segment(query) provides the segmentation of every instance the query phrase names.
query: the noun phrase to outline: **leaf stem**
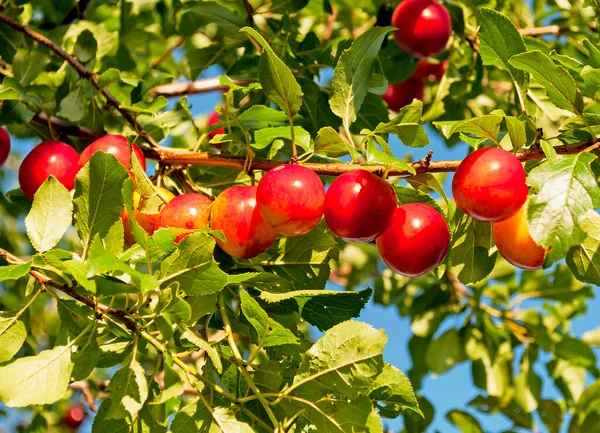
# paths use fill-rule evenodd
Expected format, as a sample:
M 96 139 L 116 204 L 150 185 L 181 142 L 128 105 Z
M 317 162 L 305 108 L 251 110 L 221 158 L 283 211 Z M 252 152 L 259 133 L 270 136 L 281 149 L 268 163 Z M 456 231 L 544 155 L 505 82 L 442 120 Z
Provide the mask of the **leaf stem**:
M 275 416 L 269 403 L 262 394 L 254 382 L 249 372 L 243 365 L 245 362 L 234 340 L 230 321 L 228 315 L 226 308 L 224 293 L 222 290 L 219 296 L 219 308 L 227 337 L 228 342 L 234 356 L 238 369 L 245 379 L 249 387 L 254 393 L 265 410 L 275 428 L 275 432 L 280 432 L 280 426 L 279 422 Z

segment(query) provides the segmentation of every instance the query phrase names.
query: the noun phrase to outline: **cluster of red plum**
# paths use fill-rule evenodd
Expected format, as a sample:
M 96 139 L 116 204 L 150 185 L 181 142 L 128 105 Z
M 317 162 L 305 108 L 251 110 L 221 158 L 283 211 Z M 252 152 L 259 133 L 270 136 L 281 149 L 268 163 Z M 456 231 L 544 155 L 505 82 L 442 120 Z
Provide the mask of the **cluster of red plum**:
M 231 256 L 247 259 L 262 254 L 280 234 L 288 237 L 306 234 L 319 224 L 323 216 L 331 231 L 342 240 L 349 242 L 376 242 L 381 259 L 395 272 L 408 276 L 418 276 L 430 271 L 442 262 L 449 248 L 450 234 L 444 218 L 432 207 L 422 203 L 411 203 L 398 206 L 395 191 L 387 181 L 364 169 L 356 169 L 343 173 L 332 182 L 326 192 L 320 177 L 312 170 L 297 164 L 282 164 L 265 173 L 257 186 L 233 186 L 222 192 L 213 202 L 203 194 L 187 193 L 176 196 L 164 188 L 156 189 L 167 204 L 156 214 L 143 213 L 134 207 L 134 218 L 150 235 L 163 226 L 189 230 L 176 238 L 176 243 L 192 231 L 209 227 L 223 232 L 226 241 L 216 240 L 219 246 Z M 525 204 L 528 192 L 522 163 L 512 154 L 499 148 L 484 148 L 471 153 L 459 166 L 453 180 L 453 193 L 459 208 L 475 219 L 494 223 L 493 232 L 498 251 L 510 262 L 525 269 L 534 269 L 542 265 L 546 252 L 530 238 L 526 222 Z M 52 175 L 68 189 L 73 189 L 76 174 L 89 160 L 94 152 L 101 151 L 112 154 L 126 169 L 131 170 L 132 150 L 145 170 L 145 161 L 141 149 L 121 135 L 107 135 L 90 144 L 80 155 L 68 144 L 48 140 L 35 147 L 24 159 L 19 170 L 19 180 L 22 191 L 31 200 L 44 181 Z M 0 159 L 6 159 L 10 146 L 9 135 L 0 127 Z M 133 243 L 128 214 L 122 211 L 126 242 Z
M 409 78 L 399 83 L 389 85 L 387 91 L 382 97 L 390 109 L 396 111 L 409 104 L 415 99 L 423 99 L 424 93 L 424 80 L 440 80 L 444 74 L 448 65 L 448 60 L 434 63 L 424 60 L 437 55 L 445 49 L 452 32 L 451 18 L 446 8 L 434 0 L 403 0 L 395 9 L 391 19 L 391 25 L 397 28 L 394 34 L 395 41 L 401 48 L 412 56 L 420 59 L 417 68 Z

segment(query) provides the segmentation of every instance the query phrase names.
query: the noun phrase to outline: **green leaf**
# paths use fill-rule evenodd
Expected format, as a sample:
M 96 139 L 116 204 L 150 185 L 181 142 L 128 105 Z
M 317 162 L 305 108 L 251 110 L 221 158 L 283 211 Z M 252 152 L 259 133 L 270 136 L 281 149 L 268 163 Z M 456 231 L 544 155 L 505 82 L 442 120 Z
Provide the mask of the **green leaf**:
M 382 350 L 388 340 L 383 330 L 377 330 L 365 323 L 347 321 L 333 327 L 305 354 L 297 374 L 294 378 L 292 387 L 296 394 L 315 400 L 328 394 L 334 394 L 339 397 L 343 396 L 349 399 L 354 399 L 363 394 L 368 393 L 373 382 L 383 370 Z
M 245 27 L 240 30 L 246 33 L 258 42 L 264 50 L 259 62 L 259 79 L 265 94 L 272 100 L 287 114 L 290 119 L 298 112 L 302 104 L 302 91 L 292 72 L 278 56 L 277 56 L 268 43 L 257 31 L 249 27 Z
M 460 281 L 464 284 L 474 283 L 480 281 L 489 275 L 493 269 L 496 262 L 497 252 L 491 253 L 493 246 L 492 226 L 490 223 L 482 222 L 470 218 L 466 218 L 462 212 L 457 210 L 455 218 L 458 222 L 452 237 L 452 242 L 450 256 L 450 260 L 454 271 Z
M 244 315 L 257 332 L 257 344 L 261 347 L 268 347 L 289 344 L 299 344 L 298 338 L 289 330 L 276 321 L 269 317 L 265 311 L 256 300 L 251 297 L 245 290 L 240 290 L 241 309 Z
M 111 253 L 105 249 L 97 235 L 92 242 L 89 251 L 89 259 L 88 276 L 108 274 L 121 273 L 127 275 L 132 279 L 131 283 L 135 285 L 143 294 L 154 290 L 158 288 L 158 283 L 155 278 L 151 275 L 139 272 L 134 268 L 120 260 Z
M 589 210 L 579 218 L 578 222 L 579 228 L 588 235 L 581 244 L 573 246 L 569 251 L 566 259 L 569 267 L 576 278 L 580 281 L 596 285 L 600 285 L 600 215 L 594 210 Z
M 85 113 L 82 85 L 80 84 L 65 97 L 61 100 L 57 114 L 57 116 L 61 117 L 75 123 L 79 122 L 84 117 Z
M 415 169 L 408 163 L 403 160 L 378 149 L 374 140 L 369 140 L 367 147 L 367 162 L 385 166 L 390 170 L 409 173 L 416 174 Z M 376 135 L 374 138 L 380 143 L 384 149 L 387 144 L 381 137 Z
M 546 161 L 531 170 L 527 178 L 527 182 L 536 192 L 530 197 L 528 211 L 528 225 L 532 237 L 537 244 L 544 247 L 552 246 L 552 250 L 548 254 L 550 260 L 564 258 L 571 246 L 580 245 L 585 239 L 587 234 L 579 224 L 579 220 L 587 211 L 600 207 L 600 191 L 590 166 L 596 156 L 586 152 L 574 155 L 561 155 Z
M 181 32 L 184 36 L 191 36 L 200 28 L 213 23 L 230 38 L 240 38 L 239 32 L 245 24 L 244 18 L 236 14 L 229 9 L 216 2 L 209 1 L 199 3 L 195 3 L 190 9 L 185 9 L 181 17 L 179 28 Z
M 291 141 L 291 128 L 287 126 L 277 127 L 265 128 L 258 130 L 254 133 L 255 142 L 251 146 L 256 149 L 263 149 L 271 145 L 273 141 L 280 138 L 284 138 Z M 310 134 L 300 126 L 294 126 L 295 141 L 306 151 L 310 146 Z
M 219 374 L 222 374 L 223 368 L 220 356 L 216 349 L 207 342 L 188 329 L 184 333 L 181 337 L 189 341 L 200 349 L 205 350 L 208 355 L 212 361 L 213 365 Z
M 98 45 L 92 32 L 88 30 L 84 30 L 78 35 L 76 44 L 74 48 L 74 53 L 78 60 L 85 63 L 95 58 Z
M 535 79 L 545 88 L 551 101 L 558 107 L 577 114 L 581 116 L 583 109 L 582 97 L 572 76 L 561 66 L 556 65 L 549 56 L 537 50 L 514 55 L 508 62 L 516 68 L 532 74 Z
M 19 49 L 12 60 L 13 72 L 15 76 L 19 79 L 21 85 L 28 86 L 40 73 L 44 71 L 46 67 L 50 62 L 49 56 L 36 50 L 26 49 Z
M 506 124 L 510 139 L 514 149 L 519 149 L 527 143 L 526 126 L 524 121 L 521 121 L 517 118 L 513 116 L 506 116 L 505 118 Z
M 596 357 L 589 345 L 579 339 L 568 337 L 566 337 L 556 344 L 554 352 L 556 356 L 568 361 L 573 365 L 584 367 L 592 367 L 596 365 Z
M 98 234 L 102 238 L 107 235 L 110 229 L 120 216 L 123 209 L 123 200 L 121 194 L 121 186 L 129 176 L 124 166 L 120 164 L 114 156 L 103 152 L 94 152 L 89 162 L 77 173 L 74 198 L 75 210 L 75 226 L 84 247 L 84 252 L 88 249 L 94 237 Z
M 25 224 L 29 238 L 35 249 L 39 252 L 45 252 L 55 247 L 58 243 L 70 225 L 72 220 L 73 205 L 70 193 L 54 176 L 50 176 L 41 186 L 35 194 L 33 203 L 30 211 L 25 220 Z
M 488 139 L 498 146 L 500 146 L 497 139 L 500 129 L 500 125 L 503 119 L 502 115 L 490 114 L 469 119 L 456 121 L 443 121 L 433 122 L 434 126 L 440 131 L 444 137 L 448 139 L 455 133 L 462 133 L 469 134 L 475 137 Z
M 25 263 L 16 265 L 4 266 L 0 267 L 0 282 L 11 280 L 18 279 L 28 274 L 31 268 L 32 262 L 30 261 Z
M 17 317 L 17 312 L 0 312 L 0 363 L 6 362 L 15 356 L 21 348 L 27 336 L 28 330 L 28 324 L 25 316 Z
M 5 125 L 19 125 L 28 124 L 35 115 L 33 111 L 29 110 L 23 102 L 12 100 L 4 101 L 0 109 L 0 124 Z
M 589 346 L 600 347 L 600 327 L 594 328 L 596 329 L 586 331 L 582 336 L 582 341 L 589 345 Z
M 36 405 L 51 404 L 65 397 L 72 369 L 70 346 L 58 346 L 50 350 L 42 351 L 37 355 L 17 359 L 0 366 L 0 399 L 7 407 L 22 407 Z
M 421 121 L 423 104 L 421 100 L 414 100 L 411 104 L 404 107 L 400 110 L 395 118 L 386 123 L 380 123 L 373 132 L 377 134 L 390 133 L 398 137 L 404 145 L 411 147 L 423 147 L 430 143 Z
M 237 119 L 245 128 L 258 129 L 285 124 L 289 120 L 285 112 L 263 105 L 255 105 L 244 111 L 244 112 L 237 116 Z
M 429 369 L 436 374 L 441 374 L 449 370 L 456 364 L 465 360 L 466 358 L 459 333 L 456 329 L 450 329 L 432 342 L 428 347 L 425 361 Z
M 137 361 L 133 360 L 131 364 L 117 371 L 111 379 L 107 389 L 111 394 L 111 400 L 110 411 L 107 418 L 112 419 L 121 419 L 129 416 L 133 419 L 135 419 L 148 397 L 148 385 L 143 367 Z
M 598 379 L 586 388 L 581 395 L 578 400 L 576 404 L 576 411 L 582 414 L 586 415 L 594 411 L 598 411 L 600 403 L 600 379 Z
M 170 285 L 174 282 L 178 282 L 182 291 L 189 295 L 206 295 L 220 292 L 229 282 L 229 276 L 220 269 L 213 258 L 213 252 L 215 245 L 215 240 L 209 235 L 202 233 L 193 233 L 182 240 L 175 251 L 160 264 L 160 282 L 162 286 Z
M 560 405 L 556 402 L 552 400 L 541 399 L 539 402 L 538 412 L 544 424 L 548 429 L 549 433 L 559 433 L 561 427 L 563 423 L 563 410 Z
M 374 401 L 385 404 L 384 408 L 380 405 L 379 411 L 381 415 L 387 418 L 397 418 L 404 410 L 409 409 L 419 414 L 422 414 L 411 384 L 405 375 L 395 367 L 388 364 L 384 364 L 383 371 L 372 384 L 369 398 Z
M 186 404 L 176 415 L 173 420 L 171 427 L 171 433 L 257 433 L 248 423 L 237 419 L 235 415 L 230 408 L 219 407 L 211 408 L 206 406 L 198 399 L 193 399 Z
M 466 412 L 458 410 L 452 410 L 446 414 L 447 420 L 458 428 L 464 433 L 484 433 L 484 432 L 476 418 Z
M 388 33 L 394 29 L 390 27 L 375 27 L 362 34 L 353 42 L 351 47 L 342 53 L 336 65 L 332 81 L 332 92 L 330 100 L 330 105 L 334 113 L 342 119 L 344 127 L 348 130 L 351 124 L 357 119 L 357 115 L 369 90 L 369 84 L 373 75 L 374 65 L 383 40 Z
M 276 240 L 274 245 L 265 253 L 247 262 L 252 266 L 259 267 L 267 272 L 271 272 L 283 278 L 292 282 L 297 290 L 310 289 L 323 289 L 330 276 L 330 259 L 337 257 L 337 241 L 330 235 L 326 225 L 322 224 L 305 235 L 296 237 L 281 237 Z
M 509 59 L 514 55 L 527 51 L 525 44 L 518 30 L 512 20 L 506 16 L 492 9 L 486 8 L 480 8 L 481 24 L 479 35 L 481 42 L 481 46 L 479 52 L 482 58 L 484 65 L 494 65 L 506 70 L 510 74 L 512 79 L 522 87 L 526 86 L 528 82 L 528 76 L 510 64 Z M 523 93 L 523 89 L 518 90 Z
M 354 157 L 358 157 L 358 154 L 354 148 L 349 146 L 340 136 L 338 132 L 331 127 L 327 126 L 322 128 L 318 131 L 316 139 L 315 139 L 313 152 L 318 155 L 335 158 L 350 154 Z
M 326 330 L 342 322 L 359 316 L 362 309 L 365 307 L 371 296 L 372 290 L 370 288 L 356 292 L 340 292 L 328 290 L 304 290 L 281 293 L 273 293 L 262 291 L 259 297 L 269 303 L 279 303 L 281 308 L 285 311 L 296 312 L 300 313 L 303 319 L 315 326 L 321 331 Z
M 310 421 L 316 427 L 316 431 L 327 433 L 353 433 L 358 432 L 383 433 L 382 425 L 380 418 L 368 398 L 362 397 L 354 401 L 349 401 L 337 400 L 332 402 L 324 401 L 313 404 L 302 403 Z
M 192 81 L 196 80 L 208 67 L 214 63 L 218 62 L 220 56 L 224 55 L 226 46 L 220 44 L 216 44 L 192 50 L 187 50 L 183 60 L 189 71 L 185 74 L 188 79 Z

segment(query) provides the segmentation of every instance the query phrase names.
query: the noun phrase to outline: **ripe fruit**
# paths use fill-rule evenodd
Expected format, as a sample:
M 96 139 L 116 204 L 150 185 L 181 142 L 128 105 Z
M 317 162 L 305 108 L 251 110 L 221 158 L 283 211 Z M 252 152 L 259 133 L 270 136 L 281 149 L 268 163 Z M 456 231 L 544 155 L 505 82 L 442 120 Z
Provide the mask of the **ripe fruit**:
M 394 272 L 410 277 L 420 276 L 432 270 L 442 262 L 449 248 L 450 235 L 446 222 L 440 213 L 430 206 L 420 203 L 411 203 L 396 207 L 391 226 L 376 240 L 377 249 L 381 258 Z
M 79 161 L 80 168 L 84 166 L 90 159 L 93 153 L 100 150 L 115 156 L 119 162 L 129 170 L 131 170 L 131 150 L 128 142 L 126 138 L 120 135 L 106 135 L 95 141 L 85 148 L 81 154 Z M 132 147 L 143 169 L 146 170 L 146 162 L 142 151 L 135 143 Z
M 265 221 L 258 209 L 256 201 L 257 187 L 251 186 L 234 186 L 223 191 L 216 199 L 212 207 L 210 218 L 210 225 L 212 230 L 222 230 L 227 242 L 216 239 L 217 244 L 228 254 L 234 257 L 246 259 L 254 257 L 267 250 L 277 237 L 276 231 L 269 225 Z
M 433 0 L 403 0 L 396 8 L 392 17 L 392 26 L 399 28 L 393 34 L 398 45 L 414 57 L 427 57 L 434 56 L 445 48 L 451 35 L 452 27 L 450 15 L 444 6 Z
M 209 118 L 207 126 L 210 128 L 211 126 L 219 123 L 219 115 L 216 111 L 214 112 L 213 112 Z M 221 134 L 225 134 L 225 130 L 221 127 L 214 130 L 209 133 L 209 139 L 213 139 L 216 135 Z M 216 148 L 221 149 L 222 147 L 222 143 L 216 143 L 212 145 L 216 147 Z
M 153 233 L 161 227 L 160 222 L 160 213 L 156 213 L 152 214 L 148 213 L 143 213 L 139 211 L 141 196 L 136 192 L 134 192 L 134 208 L 133 212 L 135 220 L 140 226 L 143 229 L 151 236 Z M 131 229 L 131 225 L 128 212 L 124 208 L 121 214 L 124 227 L 124 234 L 126 245 L 132 245 L 135 241 Z M 167 189 L 159 187 L 155 187 L 156 190 L 167 204 L 176 196 Z
M 333 181 L 325 194 L 324 216 L 328 226 L 335 235 L 347 242 L 370 242 L 383 233 L 390 226 L 397 204 L 397 198 L 393 187 L 381 178 L 365 170 L 354 170 L 343 174 Z
M 73 189 L 75 177 L 78 171 L 78 162 L 79 156 L 75 150 L 67 144 L 55 141 L 47 141 L 41 143 L 37 146 L 24 158 L 19 169 L 19 180 L 20 186 L 24 194 L 31 200 L 33 200 L 34 195 L 39 188 L 51 174 L 69 190 Z
M 527 204 L 525 203 L 513 216 L 503 221 L 499 222 L 493 224 L 493 234 L 495 243 L 501 255 L 510 263 L 517 267 L 528 270 L 534 270 L 542 267 L 545 258 L 546 250 L 542 247 L 537 245 L 531 237 L 527 224 Z
M 8 133 L 5 129 L 0 127 L 0 167 L 4 165 L 10 153 L 10 137 Z
M 415 99 L 423 99 L 424 93 L 424 86 L 422 81 L 413 78 L 409 78 L 403 82 L 389 85 L 387 91 L 382 97 L 384 101 L 388 104 L 388 107 L 394 111 L 398 111 L 403 107 L 411 103 Z
M 457 204 L 465 213 L 478 220 L 490 222 L 496 222 L 504 220 L 514 215 L 525 202 L 528 194 L 528 188 L 526 184 L 526 174 L 519 159 L 511 153 L 499 148 L 484 148 L 476 151 L 467 156 L 461 163 L 455 173 L 452 185 L 452 191 Z
M 424 60 L 419 60 L 418 65 L 411 78 L 424 80 L 425 79 L 432 81 L 439 81 L 443 76 L 447 68 L 448 64 L 448 60 L 445 60 L 439 63 L 429 63 Z
M 209 223 L 210 206 L 213 202 L 207 197 L 198 193 L 187 193 L 175 197 L 162 208 L 159 221 L 160 227 L 168 227 L 194 230 L 208 227 Z M 176 243 L 191 233 L 184 233 L 175 239 Z
M 319 224 L 323 214 L 325 193 L 322 181 L 312 170 L 297 164 L 283 164 L 265 173 L 258 186 L 257 193 L 257 202 L 259 210 L 266 222 L 274 228 L 277 233 L 287 236 L 298 236 L 307 233 Z
M 72 429 L 77 429 L 81 426 L 83 422 L 85 417 L 85 413 L 81 407 L 77 406 L 72 406 L 65 412 L 63 420 L 64 424 L 68 427 Z

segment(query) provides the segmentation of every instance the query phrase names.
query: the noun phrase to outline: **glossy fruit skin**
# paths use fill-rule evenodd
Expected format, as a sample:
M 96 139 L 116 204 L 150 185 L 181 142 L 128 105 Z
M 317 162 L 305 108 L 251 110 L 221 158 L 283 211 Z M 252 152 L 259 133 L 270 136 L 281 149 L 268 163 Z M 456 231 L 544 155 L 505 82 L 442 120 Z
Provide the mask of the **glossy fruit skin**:
M 5 129 L 0 127 L 0 167 L 4 165 L 10 153 L 11 145 L 10 140 L 10 136 Z
M 527 270 L 533 270 L 541 268 L 544 262 L 546 251 L 543 247 L 537 245 L 531 237 L 527 224 L 527 202 L 514 215 L 507 219 L 493 224 L 493 235 L 495 243 L 501 255 L 510 263 L 517 267 Z
M 382 97 L 392 111 L 398 111 L 403 107 L 410 104 L 415 99 L 422 100 L 424 95 L 424 86 L 422 81 L 413 78 L 409 78 L 403 82 L 389 85 L 387 91 Z
M 148 213 L 143 213 L 138 210 L 140 205 L 140 197 L 138 193 L 134 191 L 134 208 L 133 213 L 136 221 L 145 232 L 151 235 L 161 227 L 160 222 L 160 213 L 156 213 L 152 214 Z M 127 245 L 132 245 L 135 241 L 131 229 L 131 224 L 127 210 L 123 209 L 121 216 L 124 227 L 124 237 Z M 170 202 L 175 196 L 167 189 L 159 187 L 154 187 L 166 203 Z
M 219 119 L 219 115 L 216 111 L 211 114 L 211 115 L 208 120 L 208 124 L 207 125 L 209 128 L 213 125 L 217 124 L 221 121 Z M 213 139 L 216 135 L 221 134 L 225 134 L 225 130 L 221 127 L 214 130 L 209 133 L 209 139 Z M 218 149 L 222 149 L 223 144 L 221 143 L 216 143 L 212 145 Z
M 404 276 L 413 277 L 423 275 L 438 266 L 443 260 L 449 248 L 450 236 L 446 222 L 440 213 L 430 206 L 420 203 L 410 203 L 396 208 L 391 226 L 376 240 L 377 249 L 384 263 L 395 272 Z
M 65 413 L 63 419 L 63 423 L 68 427 L 74 430 L 79 428 L 82 424 L 86 415 L 82 408 L 78 406 L 71 406 Z
M 413 74 L 411 78 L 423 80 L 438 81 L 442 78 L 447 68 L 449 62 L 446 60 L 436 64 L 427 62 L 421 59 L 418 64 L 417 68 Z
M 392 26 L 399 28 L 394 33 L 396 43 L 411 55 L 415 57 L 429 57 L 434 56 L 444 50 L 451 35 L 452 29 L 452 24 L 450 16 L 446 8 L 435 0 L 404 0 L 395 8 L 392 18 Z
M 307 233 L 319 224 L 323 215 L 325 193 L 323 184 L 318 175 L 308 168 L 295 164 L 285 164 L 272 169 L 265 174 L 259 183 L 257 191 L 257 202 L 259 210 L 266 222 L 274 228 L 276 232 L 285 236 L 299 236 Z
M 114 155 L 123 166 L 129 170 L 131 170 L 131 151 L 127 139 L 120 135 L 106 135 L 95 141 L 85 148 L 81 154 L 79 161 L 80 168 L 84 166 L 90 159 L 93 153 L 100 150 Z M 132 147 L 144 171 L 146 170 L 146 162 L 142 151 L 135 143 Z
M 198 193 L 185 193 L 174 198 L 168 203 L 161 210 L 159 223 L 161 227 L 168 227 L 195 230 L 209 227 L 210 208 L 212 201 L 207 197 Z M 178 242 L 191 233 L 184 233 L 176 238 L 175 242 Z
M 24 158 L 19 169 L 19 184 L 24 194 L 31 200 L 33 200 L 34 194 L 49 176 L 52 175 L 69 190 L 73 190 L 75 178 L 79 168 L 78 163 L 79 155 L 72 147 L 65 143 L 54 141 L 47 141 L 39 144 Z
M 332 182 L 325 195 L 324 216 L 327 224 L 333 233 L 341 239 L 348 242 L 366 243 L 372 241 L 385 232 L 391 223 L 397 204 L 397 198 L 393 187 L 383 179 L 365 170 L 354 170 L 341 175 Z
M 244 259 L 252 258 L 264 252 L 270 247 L 277 237 L 277 232 L 265 222 L 257 207 L 256 199 L 257 187 L 253 186 L 235 186 L 227 189 L 220 194 L 213 203 L 210 218 L 210 227 L 214 230 L 221 230 L 228 242 L 224 242 L 217 238 L 216 241 L 220 248 L 231 256 Z
M 499 148 L 483 148 L 469 154 L 461 163 L 455 173 L 452 185 L 452 190 L 455 200 L 462 211 L 479 221 L 494 222 L 502 221 L 514 215 L 525 202 L 527 198 L 528 190 L 526 183 L 526 175 L 522 165 L 518 158 L 509 152 Z

